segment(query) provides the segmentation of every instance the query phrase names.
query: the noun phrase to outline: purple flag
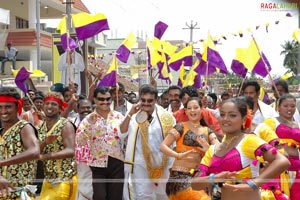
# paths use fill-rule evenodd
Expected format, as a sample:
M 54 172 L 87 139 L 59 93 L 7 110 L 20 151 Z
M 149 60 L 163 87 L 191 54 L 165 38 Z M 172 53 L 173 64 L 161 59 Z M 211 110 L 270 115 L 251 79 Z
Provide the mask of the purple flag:
M 28 89 L 26 85 L 26 82 L 29 77 L 31 73 L 27 71 L 25 67 L 23 66 L 19 71 L 16 76 L 15 79 L 15 83 L 19 89 L 23 91 L 25 94 L 28 93 Z
M 66 51 L 68 49 L 67 46 L 68 45 L 67 42 L 67 34 L 63 34 L 62 36 L 61 34 L 61 44 L 64 50 Z M 70 50 L 74 50 L 74 49 L 78 48 L 78 46 L 76 42 L 73 38 L 69 37 L 68 39 L 69 43 L 69 46 Z
M 160 40 L 164 33 L 168 27 L 168 25 L 163 22 L 160 21 L 155 25 L 154 36 Z

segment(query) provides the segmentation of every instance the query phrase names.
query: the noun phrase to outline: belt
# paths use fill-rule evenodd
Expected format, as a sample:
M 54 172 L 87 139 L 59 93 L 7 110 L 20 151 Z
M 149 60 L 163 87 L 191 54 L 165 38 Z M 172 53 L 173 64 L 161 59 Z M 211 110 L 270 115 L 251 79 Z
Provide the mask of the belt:
M 172 171 L 176 171 L 190 173 L 191 169 L 185 167 L 179 166 L 173 166 L 172 169 Z

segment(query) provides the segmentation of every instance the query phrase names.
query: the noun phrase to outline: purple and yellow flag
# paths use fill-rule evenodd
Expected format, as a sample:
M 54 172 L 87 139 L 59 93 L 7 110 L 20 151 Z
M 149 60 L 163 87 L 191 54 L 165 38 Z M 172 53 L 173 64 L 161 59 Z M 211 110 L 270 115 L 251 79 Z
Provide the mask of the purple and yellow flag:
M 236 50 L 236 56 L 234 60 L 232 62 L 231 69 L 235 70 L 236 73 L 237 71 L 239 75 L 242 76 L 246 73 L 248 73 L 244 71 L 250 71 L 259 75 L 263 77 L 266 77 L 269 72 L 271 71 L 271 67 L 268 60 L 262 51 L 260 55 L 258 48 L 255 43 L 254 39 L 252 39 L 248 48 L 240 48 Z
M 126 38 L 122 44 L 117 50 L 116 52 L 116 56 L 121 62 L 126 63 L 127 63 L 129 56 L 131 52 L 132 47 L 136 44 L 137 40 L 136 36 L 132 33 L 130 33 L 127 38 Z
M 218 71 L 224 74 L 227 74 L 228 72 L 228 71 L 224 62 L 221 56 L 217 50 L 214 42 L 209 33 L 207 39 L 204 43 L 204 51 L 202 56 L 202 60 L 209 64 L 205 67 L 208 67 L 208 71 Z M 204 66 L 204 64 L 200 62 L 200 65 Z
M 170 69 L 167 63 L 167 56 L 163 51 L 162 54 L 162 59 L 161 61 L 157 63 L 158 71 L 158 78 L 166 81 L 168 83 L 166 84 L 171 84 L 172 80 L 172 74 L 170 73 Z
M 25 93 L 25 94 L 28 93 L 28 89 L 26 85 L 26 82 L 28 78 L 29 78 L 31 73 L 27 71 L 25 67 L 23 66 L 18 72 L 15 78 L 15 83 L 19 89 Z
M 171 56 L 169 60 L 168 59 L 168 64 L 173 70 L 178 71 L 182 64 L 183 62 L 184 64 L 184 66 L 192 66 L 193 62 L 193 56 L 192 58 L 193 52 L 192 48 L 193 49 L 192 45 L 188 45 L 188 46 L 182 49 L 178 52 L 172 55 Z
M 190 70 L 186 77 L 184 82 L 183 87 L 189 86 L 193 86 L 198 89 L 202 87 L 201 76 L 197 71 L 197 68 L 199 68 L 199 62 L 201 61 L 197 60 L 196 61 Z
M 160 21 L 155 25 L 154 36 L 155 37 L 160 40 L 162 37 L 164 33 L 168 27 L 168 25 L 163 22 Z
M 115 87 L 117 83 L 116 77 L 117 73 L 117 60 L 115 55 L 114 54 L 112 61 L 112 62 L 107 72 L 106 73 L 106 74 L 100 82 L 97 87 L 104 87 L 102 86 L 111 87 Z
M 160 61 L 161 61 L 162 57 L 161 55 L 154 46 L 152 41 L 151 41 L 147 38 L 146 44 L 147 46 L 147 52 L 148 60 L 147 58 L 148 65 L 148 69 L 150 69 L 154 66 Z
M 76 14 L 72 14 L 73 23 L 75 28 L 76 33 L 79 40 L 83 40 L 92 37 L 105 30 L 109 30 L 109 27 L 107 19 L 105 15 L 100 13 L 94 14 L 96 15 L 91 15 L 87 13 L 83 12 Z
M 74 39 L 71 38 L 68 34 L 66 26 L 66 17 L 63 17 L 60 22 L 57 28 L 60 32 L 61 38 L 61 44 L 64 50 L 66 51 L 68 49 L 68 45 L 70 50 L 76 49 L 78 46 Z
M 240 58 L 242 58 L 246 53 L 246 49 L 241 48 L 237 48 L 236 51 L 236 55 L 235 59 L 232 60 L 231 67 L 232 71 L 236 74 L 242 77 L 243 78 L 245 78 L 247 74 L 248 70 L 240 60 Z

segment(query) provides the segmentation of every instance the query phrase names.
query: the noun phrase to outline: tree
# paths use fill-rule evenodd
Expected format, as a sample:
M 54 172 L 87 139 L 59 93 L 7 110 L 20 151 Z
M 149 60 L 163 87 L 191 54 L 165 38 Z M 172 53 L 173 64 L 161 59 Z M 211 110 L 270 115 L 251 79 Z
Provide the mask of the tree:
M 294 40 L 290 41 L 284 41 L 286 42 L 282 45 L 281 46 L 283 49 L 283 51 L 281 51 L 280 55 L 284 55 L 285 57 L 284 56 L 283 66 L 290 71 L 292 71 L 296 76 L 298 73 L 298 46 L 299 46 L 297 42 Z

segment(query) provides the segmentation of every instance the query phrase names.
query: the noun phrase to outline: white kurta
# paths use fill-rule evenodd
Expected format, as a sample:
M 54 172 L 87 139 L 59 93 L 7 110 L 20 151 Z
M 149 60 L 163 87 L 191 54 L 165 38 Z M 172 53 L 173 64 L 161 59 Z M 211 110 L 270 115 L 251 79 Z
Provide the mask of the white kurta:
M 80 94 L 81 92 L 81 83 L 80 72 L 84 71 L 85 66 L 84 63 L 83 59 L 81 55 L 75 51 L 71 54 L 72 62 L 70 66 L 71 72 L 71 81 L 78 84 L 78 92 L 76 93 Z M 68 86 L 69 82 L 68 61 L 67 60 L 67 51 L 60 56 L 60 58 L 58 64 L 58 69 L 61 73 L 61 83 L 62 83 L 66 86 Z
M 128 189 L 131 189 L 130 194 L 133 199 L 159 199 L 163 200 L 168 198 L 165 192 L 166 184 L 169 177 L 169 170 L 173 164 L 174 159 L 169 157 L 165 166 L 162 177 L 158 180 L 156 185 L 149 179 L 148 174 L 146 163 L 143 155 L 141 134 L 139 132 L 135 134 L 137 129 L 136 114 L 132 116 L 127 133 L 121 134 L 120 137 L 124 137 L 128 136 L 127 146 L 125 154 L 125 164 L 124 168 L 125 172 L 124 199 L 129 200 L 129 193 Z M 153 119 L 149 126 L 148 133 L 148 142 L 151 149 L 152 154 L 155 155 L 156 166 L 154 162 L 152 163 L 153 167 L 157 167 L 161 166 L 163 154 L 160 150 L 160 145 L 164 139 L 163 136 L 161 124 L 158 115 L 162 115 L 162 112 L 167 112 L 161 107 L 157 106 L 152 115 Z M 175 119 L 173 119 L 173 125 L 175 125 Z M 160 112 L 157 111 L 158 108 Z
M 263 102 L 259 100 L 258 102 L 259 108 L 255 113 L 253 117 L 252 122 L 257 124 L 262 123 L 263 123 L 265 119 L 273 117 L 277 117 L 278 115 L 278 114 L 271 106 L 266 104 Z

